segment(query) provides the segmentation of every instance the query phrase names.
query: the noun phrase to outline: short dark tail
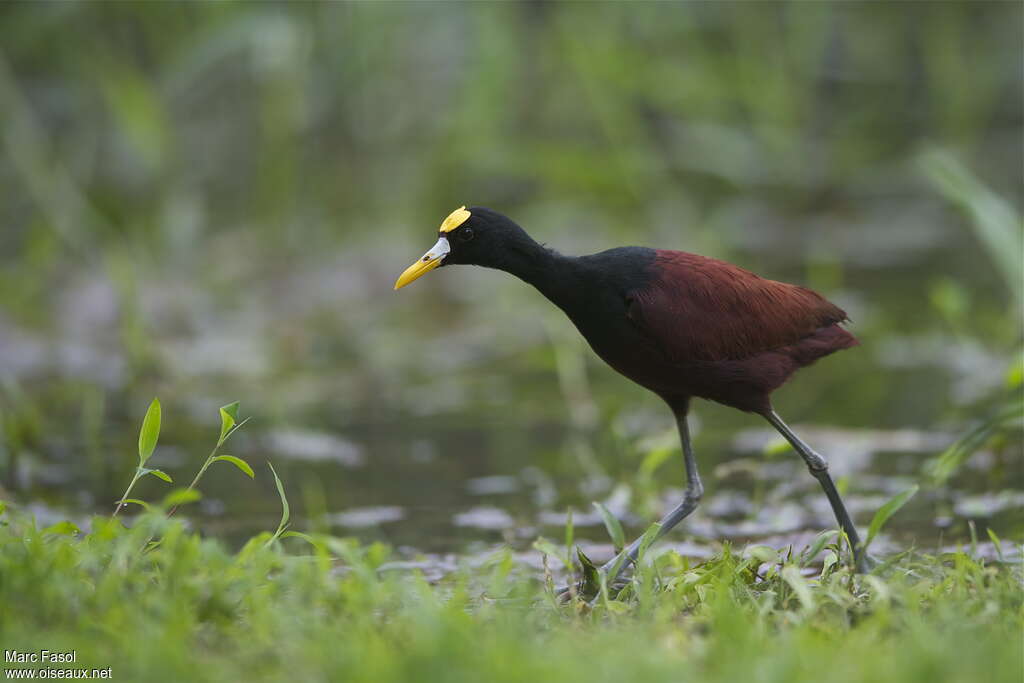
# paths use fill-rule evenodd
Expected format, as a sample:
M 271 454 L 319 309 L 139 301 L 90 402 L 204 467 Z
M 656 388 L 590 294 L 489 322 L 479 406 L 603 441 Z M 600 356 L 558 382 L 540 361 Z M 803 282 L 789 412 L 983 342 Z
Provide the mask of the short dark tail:
M 792 345 L 779 350 L 788 355 L 801 367 L 809 365 L 822 358 L 835 352 L 856 346 L 860 344 L 855 336 L 837 324 L 833 324 L 816 330 L 813 334 Z

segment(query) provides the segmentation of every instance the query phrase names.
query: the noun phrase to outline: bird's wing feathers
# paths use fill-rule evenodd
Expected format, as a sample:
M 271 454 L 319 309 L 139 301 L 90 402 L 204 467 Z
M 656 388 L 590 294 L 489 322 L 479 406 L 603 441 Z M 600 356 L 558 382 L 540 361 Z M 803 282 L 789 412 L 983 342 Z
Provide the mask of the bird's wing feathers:
M 628 297 L 628 317 L 673 362 L 684 362 L 696 360 L 714 361 L 745 358 L 764 352 L 796 344 L 817 330 L 846 320 L 845 312 L 809 289 L 762 278 L 733 264 L 685 252 L 659 251 L 654 264 L 654 278 L 646 287 L 631 292 Z

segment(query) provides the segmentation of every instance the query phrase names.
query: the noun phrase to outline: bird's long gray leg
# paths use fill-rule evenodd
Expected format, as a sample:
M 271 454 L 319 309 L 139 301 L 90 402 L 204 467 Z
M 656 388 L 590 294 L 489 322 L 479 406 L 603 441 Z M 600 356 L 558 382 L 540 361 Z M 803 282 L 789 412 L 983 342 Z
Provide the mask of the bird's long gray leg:
M 682 445 L 687 484 L 683 500 L 671 511 L 660 520 L 660 528 L 654 540 L 660 539 L 681 521 L 695 510 L 703 494 L 703 486 L 698 471 L 691 443 L 686 413 L 682 411 L 675 411 L 676 419 Z M 627 548 L 614 558 L 601 567 L 603 571 L 610 572 L 618 565 L 614 576 L 608 575 L 608 583 L 612 583 L 636 560 L 643 538 L 637 539 Z
M 797 436 L 792 431 L 774 411 L 770 410 L 765 417 L 782 436 L 788 441 L 804 460 L 811 474 L 817 479 L 827 496 L 840 527 L 844 531 L 853 547 L 857 571 L 865 574 L 868 570 L 868 563 L 855 527 L 828 472 L 828 463 L 823 457 L 812 449 Z

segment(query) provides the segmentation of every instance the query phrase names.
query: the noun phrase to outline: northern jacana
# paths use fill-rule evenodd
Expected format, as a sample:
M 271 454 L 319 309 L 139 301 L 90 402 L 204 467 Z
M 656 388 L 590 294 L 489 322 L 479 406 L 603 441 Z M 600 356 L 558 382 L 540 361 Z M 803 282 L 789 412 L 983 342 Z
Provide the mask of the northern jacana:
M 396 291 L 437 267 L 463 263 L 503 270 L 532 285 L 568 316 L 598 356 L 615 370 L 661 397 L 673 411 L 681 439 L 687 482 L 684 499 L 661 520 L 660 538 L 694 510 L 704 493 L 686 424 L 691 398 L 703 398 L 764 417 L 795 449 L 824 490 L 839 524 L 855 550 L 857 570 L 865 571 L 867 565 L 857 532 L 829 474 L 826 460 L 795 435 L 772 408 L 770 397 L 796 370 L 836 351 L 858 345 L 856 338 L 839 325 L 848 319 L 844 311 L 810 289 L 762 278 L 730 263 L 685 252 L 626 246 L 580 257 L 564 256 L 535 242 L 518 224 L 500 213 L 483 207 L 459 208 L 442 221 L 436 244 L 397 279 Z M 639 539 L 603 567 L 607 571 L 618 565 L 620 573 L 637 558 Z

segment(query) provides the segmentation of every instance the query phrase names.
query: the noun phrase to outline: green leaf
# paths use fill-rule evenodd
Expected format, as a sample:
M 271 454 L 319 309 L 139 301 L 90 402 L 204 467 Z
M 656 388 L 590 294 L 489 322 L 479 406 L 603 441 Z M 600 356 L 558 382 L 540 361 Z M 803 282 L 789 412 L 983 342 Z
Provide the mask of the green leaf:
M 318 549 L 321 548 L 322 544 L 308 534 L 296 531 L 286 531 L 279 536 L 282 538 L 293 537 L 300 538 L 308 543 Z
M 618 519 L 602 504 L 598 502 L 593 502 L 593 506 L 598 510 L 602 517 L 606 528 L 607 529 L 615 547 L 615 551 L 618 552 L 624 547 L 625 543 L 624 531 Z
M 565 556 L 560 548 L 550 541 L 542 537 L 536 540 L 533 544 L 534 549 L 544 554 L 557 559 L 565 565 Z
M 254 480 L 254 472 L 249 464 L 245 461 L 235 456 L 229 455 L 221 455 L 214 458 L 214 461 L 224 461 L 232 463 L 240 470 Z
M 805 565 L 814 560 L 824 547 L 838 534 L 837 530 L 831 529 L 819 533 L 812 544 L 805 551 L 801 557 L 801 566 Z
M 268 466 L 272 472 L 282 505 L 282 516 L 277 530 L 268 540 L 265 545 L 269 546 L 281 536 L 287 528 L 290 515 L 290 510 L 286 495 L 282 483 L 275 470 L 272 464 L 268 461 Z
M 237 422 L 240 403 L 239 401 L 235 401 L 221 407 L 221 410 L 227 413 L 233 420 Z
M 1000 562 L 1004 561 L 1002 546 L 1001 541 L 997 534 L 990 528 L 986 528 L 987 533 L 993 544 L 996 550 L 997 556 Z
M 832 550 L 826 551 L 823 561 L 823 565 L 821 575 L 823 577 L 827 575 L 830 568 L 838 564 L 839 559 L 837 553 Z
M 41 532 L 44 534 L 74 535 L 81 533 L 78 527 L 70 521 L 64 520 L 46 528 Z
M 130 504 L 128 503 L 139 505 L 145 509 L 149 509 L 150 505 L 146 502 L 142 500 L 133 498 L 129 498 L 127 499 L 123 499 L 116 502 L 117 506 L 118 505 Z
M 746 553 L 753 559 L 761 563 L 772 565 L 778 564 L 780 560 L 778 551 L 774 548 L 766 545 L 759 544 L 750 546 L 746 549 Z
M 221 419 L 221 428 L 219 442 L 222 444 L 229 434 L 233 426 L 236 424 L 239 405 L 237 401 L 221 407 L 219 410 Z
M 0 514 L 3 514 L 5 511 L 7 506 L 6 502 L 2 501 L 0 501 Z
M 156 477 L 163 480 L 168 483 L 173 483 L 172 478 L 167 474 L 161 470 L 157 469 L 150 469 L 146 471 L 147 474 L 151 474 Z
M 791 444 L 782 437 L 778 437 L 771 440 L 764 446 L 762 451 L 764 456 L 771 458 L 788 453 L 792 450 Z
M 567 552 L 565 558 L 570 565 L 574 540 L 574 525 L 572 508 L 570 506 L 567 510 L 565 533 L 565 545 Z
M 929 473 L 935 484 L 942 484 L 952 476 L 972 454 L 984 447 L 991 439 L 1011 429 L 1020 422 L 1021 416 L 1024 412 L 1024 396 L 1018 396 L 998 408 L 995 413 L 986 418 L 951 445 L 935 460 L 928 464 Z
M 647 452 L 642 461 L 639 470 L 640 473 L 647 476 L 652 476 L 659 466 L 669 459 L 676 449 L 669 447 L 663 447 L 661 448 L 654 448 Z
M 648 548 L 656 541 L 660 534 L 662 526 L 659 522 L 655 522 L 647 528 L 641 537 L 638 549 L 638 560 L 644 556 Z
M 875 514 L 870 524 L 866 541 L 864 543 L 865 551 L 877 534 L 883 527 L 891 516 L 897 512 L 907 501 L 917 493 L 919 486 L 915 484 L 914 486 L 898 494 L 882 506 Z
M 1020 240 L 1021 219 L 1013 204 L 995 193 L 971 172 L 957 157 L 942 149 L 934 148 L 923 153 L 921 160 L 923 169 L 937 189 L 952 203 L 956 205 L 971 219 L 970 224 L 978 240 L 987 251 L 992 264 L 997 272 L 1002 274 L 1006 287 L 1013 295 L 1018 305 L 1011 308 L 1018 316 L 1024 305 L 1024 263 L 1020 258 Z
M 161 424 L 161 405 L 158 399 L 154 398 L 147 411 L 140 430 L 138 448 L 140 462 L 140 466 L 144 465 L 148 459 L 152 456 L 158 441 Z
M 173 507 L 197 501 L 201 499 L 202 495 L 197 489 L 176 489 L 170 493 L 163 499 L 163 507 Z
M 814 609 L 814 598 L 809 584 L 795 565 L 786 565 L 781 572 L 781 576 L 791 588 L 799 600 L 804 611 L 809 612 Z
M 582 580 L 581 591 L 583 595 L 588 596 L 596 595 L 600 590 L 601 583 L 598 570 L 591 560 L 585 554 L 579 546 L 576 546 L 577 557 L 582 569 Z
M 1024 384 L 1024 351 L 1018 355 L 1018 356 L 1011 364 L 1007 371 L 1005 379 L 1007 388 L 1011 389 L 1015 389 Z

